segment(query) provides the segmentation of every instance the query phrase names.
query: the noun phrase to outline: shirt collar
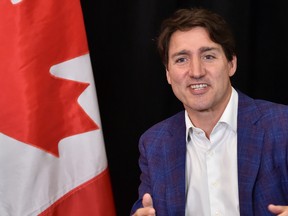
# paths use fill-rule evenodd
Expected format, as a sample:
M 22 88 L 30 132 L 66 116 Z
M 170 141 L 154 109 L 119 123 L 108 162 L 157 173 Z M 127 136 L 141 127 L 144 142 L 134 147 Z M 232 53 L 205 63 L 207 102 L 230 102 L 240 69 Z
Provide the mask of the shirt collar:
M 232 91 L 231 96 L 227 105 L 224 111 L 217 124 L 220 122 L 228 124 L 235 133 L 237 132 L 237 124 L 238 106 L 238 94 L 236 90 L 232 87 Z M 195 127 L 192 123 L 190 119 L 186 110 L 185 111 L 185 115 L 186 133 L 186 141 L 188 142 L 190 138 L 189 133 L 191 129 L 192 131 Z

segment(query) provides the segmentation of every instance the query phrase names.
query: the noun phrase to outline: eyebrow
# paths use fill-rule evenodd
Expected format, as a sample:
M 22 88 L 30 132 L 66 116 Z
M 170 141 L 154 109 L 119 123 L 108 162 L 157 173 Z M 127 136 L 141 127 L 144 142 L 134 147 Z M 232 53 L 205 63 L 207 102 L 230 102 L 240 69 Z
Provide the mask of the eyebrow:
M 213 50 L 218 51 L 220 50 L 220 49 L 216 47 L 201 47 L 200 49 L 200 53 L 206 52 L 209 51 L 215 51 Z
M 171 55 L 172 59 L 173 58 L 177 56 L 184 55 L 191 53 L 190 51 L 183 49 L 185 50 L 182 50 Z
M 200 49 L 200 53 L 203 53 L 209 51 L 214 51 L 214 50 L 218 52 L 220 49 L 216 47 L 201 47 Z M 183 50 L 182 50 L 171 55 L 172 58 L 182 55 L 186 55 L 191 53 L 191 51 L 185 49 Z

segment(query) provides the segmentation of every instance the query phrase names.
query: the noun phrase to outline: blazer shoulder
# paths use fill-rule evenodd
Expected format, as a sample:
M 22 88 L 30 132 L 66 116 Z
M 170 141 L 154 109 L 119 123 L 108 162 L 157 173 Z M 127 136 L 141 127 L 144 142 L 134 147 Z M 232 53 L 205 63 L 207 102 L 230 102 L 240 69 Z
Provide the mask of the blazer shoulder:
M 250 118 L 250 117 L 255 119 L 256 118 L 261 121 L 270 124 L 274 122 L 279 120 L 283 122 L 287 122 L 288 125 L 288 106 L 283 104 L 277 103 L 271 101 L 260 99 L 254 99 L 240 92 L 238 92 L 239 98 L 238 111 L 240 116 L 245 118 L 246 119 Z
M 167 134 L 171 134 L 176 131 L 181 130 L 182 130 L 184 126 L 185 129 L 185 111 L 183 110 L 174 115 L 159 122 L 155 124 L 148 129 L 143 133 L 141 137 L 146 137 L 151 135 L 155 136 L 155 134 L 157 134 L 161 133 L 161 135 Z

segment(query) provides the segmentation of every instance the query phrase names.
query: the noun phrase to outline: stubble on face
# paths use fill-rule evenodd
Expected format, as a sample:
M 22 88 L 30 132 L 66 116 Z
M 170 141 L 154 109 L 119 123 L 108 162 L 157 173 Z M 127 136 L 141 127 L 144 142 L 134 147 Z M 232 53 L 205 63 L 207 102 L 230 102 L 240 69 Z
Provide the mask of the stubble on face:
M 208 118 L 222 114 L 229 100 L 232 89 L 230 81 L 230 76 L 232 76 L 236 69 L 236 58 L 229 63 L 221 46 L 213 42 L 204 28 L 197 27 L 187 31 L 176 31 L 172 36 L 170 41 L 169 52 L 168 67 L 166 72 L 168 83 L 171 84 L 173 91 L 176 96 L 183 104 L 190 115 L 208 116 Z

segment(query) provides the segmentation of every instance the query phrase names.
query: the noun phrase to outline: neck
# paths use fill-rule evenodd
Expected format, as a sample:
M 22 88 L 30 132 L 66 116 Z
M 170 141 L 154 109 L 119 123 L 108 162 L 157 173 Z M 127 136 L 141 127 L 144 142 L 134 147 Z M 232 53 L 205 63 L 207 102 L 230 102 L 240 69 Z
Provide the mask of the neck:
M 222 114 L 216 114 L 213 112 L 207 112 L 203 111 L 200 115 L 195 116 L 193 115 L 192 119 L 190 114 L 188 114 L 190 119 L 194 126 L 199 128 L 203 130 L 204 131 L 207 138 L 209 139 L 212 131 L 215 126 L 219 120 Z
M 201 110 L 191 110 L 187 109 L 188 115 L 190 119 L 194 126 L 199 128 L 202 129 L 205 133 L 207 138 L 209 139 L 212 131 L 215 126 L 221 117 L 226 107 L 229 102 L 231 95 L 232 90 L 228 96 L 227 96 L 225 100 L 222 104 L 221 106 L 215 107 L 213 109 Z

